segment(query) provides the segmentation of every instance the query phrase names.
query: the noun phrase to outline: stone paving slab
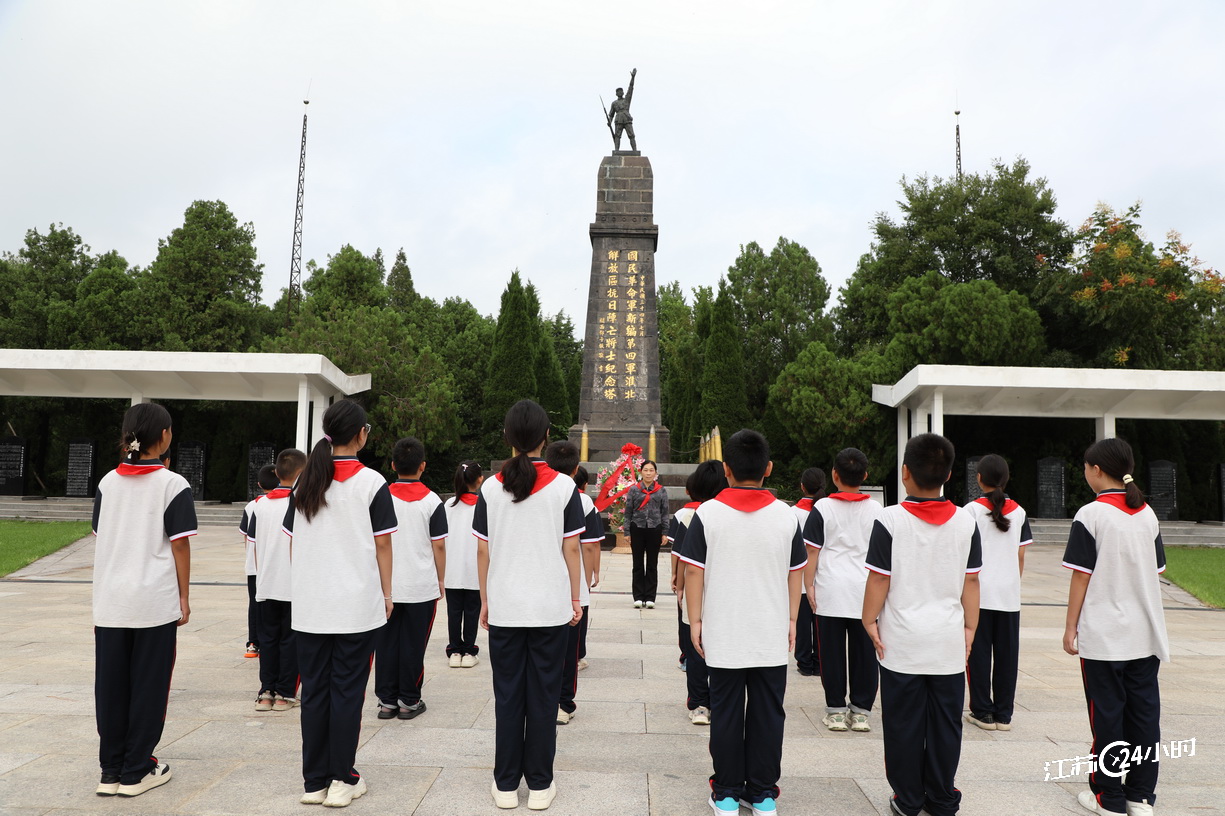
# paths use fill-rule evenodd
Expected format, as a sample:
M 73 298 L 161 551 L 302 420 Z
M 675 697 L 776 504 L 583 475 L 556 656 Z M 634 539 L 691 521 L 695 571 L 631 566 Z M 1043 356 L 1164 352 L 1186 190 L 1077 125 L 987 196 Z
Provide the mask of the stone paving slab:
M 171 763 L 175 777 L 168 785 L 132 800 L 95 797 L 97 741 L 93 718 L 93 648 L 90 610 L 92 539 L 86 539 L 0 583 L 0 816 L 142 813 L 273 816 L 310 811 L 299 804 L 300 712 L 254 712 L 258 662 L 244 658 L 247 595 L 237 532 L 211 527 L 193 540 L 192 621 L 179 631 L 178 657 L 160 758 Z M 629 593 L 629 556 L 604 554 L 600 592 L 593 592 L 588 669 L 580 674 L 575 721 L 559 729 L 556 769 L 560 793 L 550 813 L 660 815 L 707 814 L 708 729 L 689 724 L 685 707 L 685 675 L 677 669 L 675 601 L 661 594 L 656 610 L 634 610 Z M 1057 814 L 1080 812 L 1075 800 L 1083 779 L 1044 781 L 1044 764 L 1087 753 L 1090 737 L 1077 663 L 1060 649 L 1068 575 L 1059 565 L 1059 547 L 1031 546 L 1024 584 L 1017 714 L 1012 732 L 985 732 L 966 724 L 958 782 L 964 796 L 962 813 Z M 495 720 L 487 655 L 472 669 L 450 670 L 443 653 L 447 627 L 440 619 L 431 636 L 423 695 L 429 707 L 423 716 L 408 722 L 377 720 L 373 689 L 368 689 L 358 764 L 371 788 L 353 812 L 431 815 L 497 813 L 489 797 Z M 1158 814 L 1225 814 L 1225 614 L 1205 608 L 1175 588 L 1163 588 L 1174 661 L 1162 667 L 1164 738 L 1197 740 L 1196 756 L 1163 760 Z M 887 814 L 879 708 L 870 734 L 831 733 L 819 725 L 825 706 L 819 679 L 789 671 L 780 814 Z

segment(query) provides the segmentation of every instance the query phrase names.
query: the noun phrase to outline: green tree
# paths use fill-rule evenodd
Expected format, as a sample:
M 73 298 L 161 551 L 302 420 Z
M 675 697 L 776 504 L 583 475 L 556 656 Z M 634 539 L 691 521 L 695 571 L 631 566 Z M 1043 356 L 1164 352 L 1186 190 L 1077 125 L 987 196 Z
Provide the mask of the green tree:
M 997 159 L 989 173 L 946 179 L 921 176 L 913 181 L 901 180 L 904 200 L 897 202 L 903 216 L 900 222 L 881 212 L 874 223 L 872 248 L 861 257 L 855 272 L 841 292 L 839 307 L 835 311 L 839 345 L 845 353 L 867 344 L 887 343 L 890 317 L 886 305 L 889 294 L 905 280 L 933 271 L 953 282 L 992 281 L 1005 292 L 1015 290 L 1031 300 L 1041 272 L 1047 269 L 1064 267 L 1073 245 L 1068 227 L 1054 216 L 1056 199 L 1044 178 L 1030 179 L 1030 164 L 1020 157 L 1010 166 Z
M 584 343 L 576 337 L 574 324 L 571 319 L 564 311 L 559 311 L 551 320 L 544 322 L 544 327 L 551 340 L 555 354 L 560 365 L 568 403 L 568 414 L 569 418 L 563 428 L 569 428 L 578 415 L 580 402 L 583 354 Z
M 393 308 L 406 313 L 416 306 L 420 298 L 414 287 L 411 270 L 408 265 L 404 249 L 400 248 L 397 253 L 391 270 L 387 277 L 386 286 L 389 305 Z
M 307 302 L 315 311 L 326 312 L 335 309 L 349 309 L 361 307 L 383 307 L 387 302 L 387 292 L 383 282 L 383 274 L 379 262 L 364 255 L 347 243 L 335 255 L 331 255 L 325 268 L 309 267 L 310 275 L 303 286 L 309 297 Z
M 673 461 L 694 461 L 699 438 L 704 432 L 699 426 L 698 407 L 700 396 L 702 349 L 697 334 L 693 310 L 687 302 L 679 283 L 675 281 L 659 288 L 657 298 L 659 338 L 661 409 L 663 423 L 669 428 Z
M 137 328 L 133 319 L 133 305 L 136 301 L 138 283 L 129 272 L 126 260 L 113 251 L 98 258 L 95 267 L 78 286 L 73 309 L 74 318 L 71 330 L 71 347 L 79 349 L 138 349 Z
M 712 310 L 710 335 L 706 342 L 700 392 L 699 415 L 701 426 L 706 429 L 716 426 L 729 435 L 751 422 L 745 390 L 745 365 L 739 326 L 736 320 L 734 304 L 725 284 L 722 280 Z
M 90 249 L 69 227 L 52 224 L 45 235 L 34 229 L 27 231 L 23 246 L 15 256 L 6 253 L 0 261 L 0 345 L 11 348 L 64 348 L 70 344 L 71 327 L 77 288 L 93 268 L 94 260 L 89 254 Z
M 256 263 L 255 232 L 251 223 L 241 225 L 222 201 L 195 201 L 185 212 L 183 225 L 173 230 L 168 238 L 160 240 L 157 257 L 149 269 L 137 278 L 144 348 L 165 350 L 220 351 L 246 350 L 255 340 L 259 325 L 256 307 L 259 300 L 262 265 Z
M 489 354 L 484 397 L 484 426 L 490 430 L 492 444 L 496 444 L 501 437 L 502 425 L 507 409 L 520 399 L 537 397 L 536 356 L 539 348 L 537 329 L 529 309 L 527 293 L 516 268 L 503 293 L 492 347 Z

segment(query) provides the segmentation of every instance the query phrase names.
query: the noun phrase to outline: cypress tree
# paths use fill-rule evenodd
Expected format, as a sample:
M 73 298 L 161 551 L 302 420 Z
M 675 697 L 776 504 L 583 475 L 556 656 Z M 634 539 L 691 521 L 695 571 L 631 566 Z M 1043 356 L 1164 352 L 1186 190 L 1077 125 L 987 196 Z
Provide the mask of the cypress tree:
M 507 409 L 521 398 L 537 399 L 536 357 L 539 347 L 539 329 L 533 322 L 529 309 L 528 298 L 516 269 L 502 295 L 484 391 L 484 425 L 494 441 L 501 438 L 502 425 Z
M 699 416 L 702 434 L 717 425 L 728 436 L 748 423 L 749 417 L 745 387 L 745 367 L 733 303 L 722 280 L 711 312 L 709 336 L 706 341 L 699 408 Z

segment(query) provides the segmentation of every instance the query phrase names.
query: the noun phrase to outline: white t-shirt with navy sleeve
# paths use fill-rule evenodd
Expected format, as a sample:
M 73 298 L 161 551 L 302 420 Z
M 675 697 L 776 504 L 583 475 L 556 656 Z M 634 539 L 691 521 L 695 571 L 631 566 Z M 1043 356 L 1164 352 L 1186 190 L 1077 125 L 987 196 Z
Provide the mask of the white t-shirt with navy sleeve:
M 989 500 L 984 497 L 965 505 L 965 509 L 975 518 L 981 537 L 983 567 L 979 574 L 980 590 L 980 608 L 999 611 L 1019 612 L 1021 608 L 1021 576 L 1019 558 L 1019 550 L 1033 542 L 1026 511 L 1013 500 L 1006 498 L 1002 509 L 1004 517 L 1010 522 L 1008 531 L 1000 531 L 991 517 L 992 507 Z
M 434 555 L 434 542 L 448 537 L 448 525 L 446 513 L 441 498 L 418 480 L 400 480 L 390 486 L 399 528 L 392 536 L 393 551 L 392 600 L 396 603 L 421 603 L 438 599 L 441 595 Z
M 285 530 L 292 538 L 293 555 L 291 567 L 292 608 L 292 628 L 297 631 L 319 634 L 350 634 L 370 631 L 383 625 L 387 619 L 376 553 L 375 536 L 395 533 L 398 524 L 392 498 L 385 479 L 373 470 L 364 467 L 353 457 L 336 457 L 334 461 L 335 475 L 325 494 L 327 502 L 309 521 L 294 505 L 292 496 L 283 523 Z
M 582 535 L 586 528 L 582 502 L 572 478 L 551 469 L 541 460 L 533 460 L 538 475 L 530 496 L 515 504 L 513 495 L 505 490 L 499 474 L 483 483 L 474 514 L 472 527 L 474 535 L 487 542 L 489 561 L 486 583 L 489 625 L 505 627 L 550 627 L 568 624 L 573 616 L 570 580 L 562 549 L 563 539 Z
M 867 569 L 890 577 L 888 592 L 877 622 L 885 653 L 879 664 L 894 672 L 916 675 L 952 675 L 965 671 L 964 611 L 961 600 L 966 574 L 978 572 L 982 566 L 980 534 L 976 523 L 970 513 L 945 499 L 919 499 L 908 497 L 903 503 L 884 508 L 873 527 L 866 558 Z
M 264 496 L 258 496 L 245 506 L 240 522 L 239 529 L 244 538 L 245 548 L 245 575 L 254 577 L 257 573 L 257 561 L 250 526 L 250 522 L 257 504 Z
M 1077 637 L 1080 656 L 1086 660 L 1125 661 L 1156 656 L 1163 661 L 1169 661 L 1169 648 L 1158 576 L 1166 567 L 1164 548 L 1157 517 L 1149 505 L 1136 509 L 1126 507 L 1124 490 L 1108 490 L 1098 494 L 1097 500 L 1080 508 L 1074 518 L 1063 560 L 1063 566 L 1091 575 L 1078 623 Z
M 701 504 L 687 526 L 679 559 L 703 569 L 702 645 L 709 667 L 734 669 L 785 665 L 789 658 L 789 626 L 791 615 L 788 580 L 790 571 L 802 570 L 807 565 L 807 553 L 793 509 L 763 488 L 725 487 L 716 498 Z
M 590 588 L 588 580 L 588 572 L 581 544 L 590 543 L 602 543 L 604 538 L 603 527 L 593 501 L 587 494 L 576 490 L 578 494 L 584 516 L 585 526 L 584 532 L 580 533 L 580 546 L 579 550 L 580 560 L 580 606 L 587 607 L 590 603 Z
M 684 549 L 684 541 L 688 526 L 700 504 L 699 502 L 688 502 L 673 515 L 667 537 L 670 544 L 672 556 L 680 559 Z M 690 624 L 687 606 L 682 597 L 679 601 L 681 621 L 685 626 Z M 683 588 L 684 577 L 683 568 L 679 580 Z
M 799 499 L 792 507 L 792 510 L 796 517 L 801 532 L 803 531 L 814 504 L 814 499 L 807 497 Z M 805 582 L 801 582 L 801 590 L 802 594 L 807 595 L 809 589 Z
M 290 488 L 280 487 L 267 493 L 256 502 L 247 523 L 248 540 L 253 548 L 258 569 L 256 577 L 256 600 L 260 602 L 270 600 L 289 602 L 292 598 L 291 571 L 291 540 L 282 527 L 289 504 Z
M 869 540 L 875 523 L 884 511 L 883 507 L 863 493 L 836 492 L 817 501 L 808 516 L 804 529 L 805 544 L 819 551 L 815 581 L 816 615 L 861 620 L 867 576 L 865 566 Z
M 444 503 L 448 530 L 446 541 L 446 563 L 444 585 L 446 589 L 458 589 L 479 590 L 479 582 L 477 562 L 477 541 L 472 532 L 472 520 L 478 495 L 472 493 L 466 493 L 458 501 L 448 500 Z
M 197 534 L 196 515 L 190 487 L 183 477 L 164 468 L 157 459 L 123 464 L 100 479 L 94 500 L 92 528 L 96 537 L 95 548 L 92 609 L 94 626 L 110 628 L 150 628 L 178 621 L 181 617 L 179 589 L 171 542 Z

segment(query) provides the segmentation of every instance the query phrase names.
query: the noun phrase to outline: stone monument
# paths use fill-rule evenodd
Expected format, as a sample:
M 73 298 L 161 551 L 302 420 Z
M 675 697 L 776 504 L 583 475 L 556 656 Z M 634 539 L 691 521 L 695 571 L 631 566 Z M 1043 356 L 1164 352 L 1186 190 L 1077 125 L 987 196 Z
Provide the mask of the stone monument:
M 173 459 L 174 469 L 187 480 L 192 492 L 194 501 L 202 501 L 204 497 L 204 489 L 206 454 L 206 446 L 204 442 L 186 441 L 178 444 L 178 448 Z
M 657 459 L 669 462 L 669 436 L 661 421 L 655 264 L 658 230 L 653 220 L 653 173 L 649 159 L 636 150 L 615 150 L 600 163 L 597 180 L 597 204 L 594 222 L 589 227 L 592 255 L 579 416 L 569 435 L 572 440 L 579 439 L 585 424 L 589 432 L 589 462 L 614 460 L 625 443 L 632 442 L 646 450 L 651 427 L 656 431 Z M 621 120 L 622 113 L 628 118 L 629 97 L 624 97 L 624 105 L 616 110 L 618 124 L 630 124 Z M 608 123 L 616 144 L 618 134 L 609 115 Z
M 258 442 L 249 444 L 248 457 L 247 488 L 247 501 L 253 500 L 259 493 L 257 481 L 258 473 L 264 466 L 275 464 L 276 454 L 276 448 L 274 444 L 266 442 Z
M 24 439 L 12 436 L 0 440 L 0 495 L 11 496 L 24 496 L 24 491 L 26 456 L 26 443 Z
M 68 456 L 66 482 L 66 496 L 73 498 L 93 498 L 95 490 L 94 466 L 96 455 L 96 447 L 93 439 L 85 438 L 71 439 L 68 446 Z

